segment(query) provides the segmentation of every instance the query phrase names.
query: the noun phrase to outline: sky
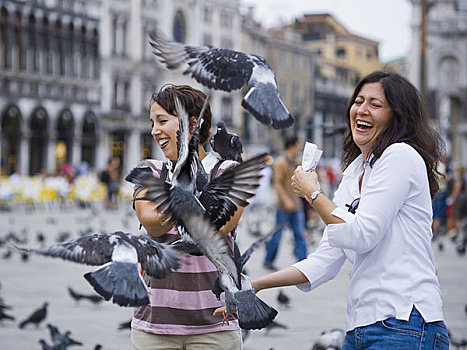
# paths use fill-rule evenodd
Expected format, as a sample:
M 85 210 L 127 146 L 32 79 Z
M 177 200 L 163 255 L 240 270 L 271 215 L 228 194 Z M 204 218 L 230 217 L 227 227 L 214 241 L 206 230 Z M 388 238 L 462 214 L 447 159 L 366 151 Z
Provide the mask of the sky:
M 255 8 L 253 17 L 267 28 L 282 23 L 288 23 L 296 17 L 300 17 L 305 13 L 328 13 L 332 15 L 350 32 L 379 42 L 380 56 L 381 61 L 385 62 L 408 55 L 411 42 L 411 31 L 410 27 L 412 11 L 412 6 L 409 0 L 241 0 L 241 4 L 245 8 L 252 4 Z

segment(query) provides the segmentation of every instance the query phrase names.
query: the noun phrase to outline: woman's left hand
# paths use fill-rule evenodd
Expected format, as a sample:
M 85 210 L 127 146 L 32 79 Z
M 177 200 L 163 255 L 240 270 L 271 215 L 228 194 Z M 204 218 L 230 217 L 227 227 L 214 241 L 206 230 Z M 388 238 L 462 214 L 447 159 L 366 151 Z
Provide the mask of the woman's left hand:
M 309 172 L 304 171 L 301 166 L 298 166 L 295 171 L 291 179 L 291 184 L 294 192 L 300 196 L 308 200 L 312 192 L 317 191 L 318 189 L 318 176 L 315 171 Z
M 227 307 L 224 306 L 220 307 L 215 310 L 214 309 L 213 315 L 216 316 L 222 315 L 226 312 L 226 308 Z

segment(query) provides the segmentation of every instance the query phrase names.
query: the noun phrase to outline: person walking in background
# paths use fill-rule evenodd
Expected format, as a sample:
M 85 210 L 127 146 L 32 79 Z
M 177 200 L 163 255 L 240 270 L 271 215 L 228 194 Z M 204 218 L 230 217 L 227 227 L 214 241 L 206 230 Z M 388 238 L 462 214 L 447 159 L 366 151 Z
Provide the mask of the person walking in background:
M 371 73 L 356 85 L 345 114 L 347 129 L 343 147 L 343 162 L 345 169 L 342 180 L 332 201 L 319 191 L 317 172 L 308 173 L 298 166 L 292 178 L 292 187 L 297 194 L 309 200 L 326 225 L 319 247 L 305 259 L 285 269 L 254 280 L 253 285 L 256 292 L 263 289 L 293 285 L 304 291 L 310 291 L 335 277 L 347 259 L 353 264 L 347 294 L 346 335 L 342 350 L 372 349 L 449 349 L 448 332 L 444 323 L 440 288 L 434 265 L 434 256 L 431 244 L 432 234 L 432 199 L 439 188 L 437 165 L 443 151 L 442 141 L 430 122 L 419 92 L 408 80 L 393 72 L 383 70 Z M 223 310 L 215 310 L 216 315 Z
M 116 156 L 112 156 L 108 161 L 106 169 L 102 172 L 101 177 L 101 182 L 106 185 L 106 192 L 107 192 L 104 204 L 105 209 L 116 209 L 118 206 L 118 202 L 117 198 L 120 186 L 121 179 L 120 158 Z
M 211 290 L 214 281 L 218 275 L 217 269 L 205 255 L 199 256 L 184 254 L 180 260 L 180 267 L 166 278 L 161 280 L 153 278 L 143 273 L 143 278 L 149 289 L 150 305 L 135 308 L 131 333 L 131 350 L 180 349 L 237 350 L 242 348 L 240 328 L 237 320 L 230 317 L 227 325 L 222 320 L 212 315 L 214 309 L 224 304 Z M 151 134 L 169 161 L 174 162 L 178 160 L 177 141 L 177 133 L 179 125 L 174 99 L 178 98 L 190 117 L 190 137 L 206 98 L 205 93 L 185 85 L 179 86 L 168 84 L 151 97 L 150 121 L 152 126 Z M 138 219 L 149 235 L 159 242 L 171 243 L 180 238 L 179 233 L 158 209 L 154 202 L 145 200 L 134 200 L 134 206 Z M 200 131 L 199 156 L 202 162 L 207 158 L 203 146 L 209 140 L 212 114 L 208 103 Z M 229 246 L 233 248 L 235 228 L 243 212 L 240 206 L 227 224 L 220 228 L 219 233 L 223 235 Z M 156 177 L 167 179 L 167 167 L 161 160 L 143 160 L 138 166 L 150 168 Z M 203 163 L 208 176 L 217 177 L 238 162 L 226 160 L 207 168 L 207 163 Z M 140 199 L 146 195 L 146 189 L 136 185 L 134 195 L 135 199 Z
M 307 243 L 304 237 L 305 225 L 305 214 L 302 201 L 293 191 L 291 184 L 291 178 L 298 163 L 296 158 L 302 150 L 303 144 L 296 136 L 290 136 L 285 139 L 285 151 L 273 162 L 273 184 L 277 194 L 276 211 L 276 225 L 286 221 L 292 230 L 295 243 L 294 253 L 298 261 L 306 258 L 307 254 Z M 263 265 L 266 269 L 273 270 L 277 270 L 273 263 L 277 255 L 282 234 L 282 228 L 272 236 L 270 240 L 266 243 L 266 253 Z

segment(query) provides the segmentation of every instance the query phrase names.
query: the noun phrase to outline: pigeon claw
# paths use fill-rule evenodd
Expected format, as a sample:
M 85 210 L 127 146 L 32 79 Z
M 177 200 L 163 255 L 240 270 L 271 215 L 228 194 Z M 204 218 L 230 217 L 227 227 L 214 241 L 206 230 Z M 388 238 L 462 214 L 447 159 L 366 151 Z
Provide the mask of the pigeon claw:
M 221 314 L 223 315 L 222 326 L 223 326 L 225 322 L 228 326 L 229 325 L 229 321 L 228 318 L 230 315 L 231 314 L 225 312 L 225 311 Z

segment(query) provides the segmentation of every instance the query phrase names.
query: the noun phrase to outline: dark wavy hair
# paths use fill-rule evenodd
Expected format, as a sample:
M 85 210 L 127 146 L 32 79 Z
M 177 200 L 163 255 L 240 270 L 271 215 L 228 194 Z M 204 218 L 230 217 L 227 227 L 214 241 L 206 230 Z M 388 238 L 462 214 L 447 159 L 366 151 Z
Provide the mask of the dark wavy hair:
M 444 153 L 444 144 L 439 134 L 434 128 L 426 110 L 426 106 L 420 93 L 407 79 L 394 72 L 386 70 L 378 70 L 364 77 L 356 86 L 346 109 L 345 118 L 347 129 L 344 137 L 342 161 L 345 169 L 361 152 L 353 139 L 350 127 L 350 110 L 363 85 L 370 83 L 380 82 L 384 90 L 385 96 L 392 110 L 392 120 L 388 128 L 377 138 L 372 151 L 374 157 L 370 163 L 371 167 L 376 160 L 380 158 L 385 149 L 392 144 L 402 142 L 409 144 L 420 154 L 426 165 L 430 189 L 432 199 L 439 189 L 438 179 L 441 175 L 437 169 L 438 162 Z
M 187 85 L 180 85 L 166 84 L 161 87 L 160 91 L 152 94 L 150 104 L 157 103 L 167 112 L 172 115 L 177 116 L 174 97 L 177 96 L 186 110 L 189 116 L 193 116 L 198 117 L 202 109 L 206 96 L 202 91 L 193 88 Z M 200 130 L 200 144 L 203 145 L 209 140 L 211 135 L 210 131 L 212 120 L 212 115 L 209 102 L 203 114 L 204 120 Z

